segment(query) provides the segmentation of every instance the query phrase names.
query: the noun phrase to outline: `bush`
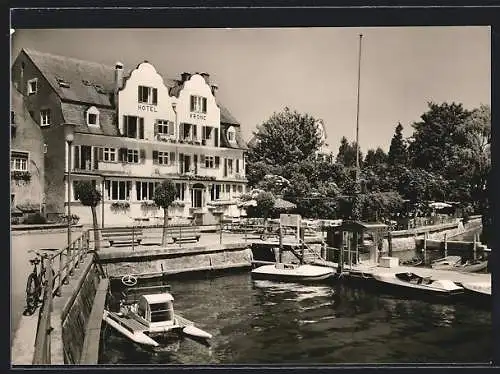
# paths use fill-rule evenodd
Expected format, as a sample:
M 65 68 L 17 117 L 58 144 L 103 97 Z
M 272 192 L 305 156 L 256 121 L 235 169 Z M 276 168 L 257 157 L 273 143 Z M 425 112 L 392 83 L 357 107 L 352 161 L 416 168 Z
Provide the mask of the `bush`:
M 47 221 L 45 217 L 38 212 L 32 214 L 30 214 L 25 218 L 23 223 L 26 224 L 43 224 L 47 223 Z

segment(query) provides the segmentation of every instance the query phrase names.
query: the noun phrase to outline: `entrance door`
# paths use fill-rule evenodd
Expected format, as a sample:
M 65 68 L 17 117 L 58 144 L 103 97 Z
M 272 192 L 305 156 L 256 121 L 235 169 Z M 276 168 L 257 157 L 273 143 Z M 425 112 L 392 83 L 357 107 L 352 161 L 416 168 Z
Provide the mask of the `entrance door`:
M 195 188 L 193 189 L 192 190 L 192 207 L 195 208 L 202 208 L 202 201 L 203 191 L 204 190 Z

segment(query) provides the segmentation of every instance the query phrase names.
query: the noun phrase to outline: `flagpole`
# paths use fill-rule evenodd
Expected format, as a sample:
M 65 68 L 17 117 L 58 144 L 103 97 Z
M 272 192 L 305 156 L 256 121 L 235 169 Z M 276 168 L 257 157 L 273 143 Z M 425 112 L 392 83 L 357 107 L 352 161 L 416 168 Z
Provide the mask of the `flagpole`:
M 359 155 L 359 118 L 360 96 L 360 84 L 361 62 L 361 55 L 362 39 L 363 35 L 359 33 L 359 48 L 358 65 L 358 69 L 357 92 L 357 102 L 356 125 L 356 182 L 357 188 L 359 183 L 360 164 Z

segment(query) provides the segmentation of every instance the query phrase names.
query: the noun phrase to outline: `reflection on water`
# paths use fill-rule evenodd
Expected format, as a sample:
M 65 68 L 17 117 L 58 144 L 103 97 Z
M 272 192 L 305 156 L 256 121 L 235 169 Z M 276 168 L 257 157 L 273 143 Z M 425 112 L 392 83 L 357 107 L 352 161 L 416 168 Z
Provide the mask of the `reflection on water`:
M 442 305 L 416 300 L 400 300 L 360 289 L 330 285 L 307 286 L 291 283 L 277 283 L 270 281 L 252 281 L 249 274 L 239 274 L 210 279 L 171 281 L 176 310 L 213 335 L 212 346 L 208 348 L 188 339 L 183 339 L 174 347 L 158 352 L 149 352 L 137 347 L 107 327 L 103 335 L 101 363 L 202 364 L 227 364 L 231 363 L 250 364 L 275 363 L 279 364 L 429 362 L 489 362 L 492 344 L 490 312 L 463 305 Z

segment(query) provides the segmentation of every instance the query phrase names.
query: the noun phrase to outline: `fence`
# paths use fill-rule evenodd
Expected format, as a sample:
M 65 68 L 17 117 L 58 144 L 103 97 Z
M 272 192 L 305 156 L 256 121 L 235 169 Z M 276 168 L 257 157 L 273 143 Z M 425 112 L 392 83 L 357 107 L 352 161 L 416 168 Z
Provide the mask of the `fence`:
M 40 309 L 36 336 L 33 360 L 33 365 L 41 365 L 50 364 L 50 359 L 51 355 L 50 348 L 51 316 L 53 304 L 53 296 L 60 296 L 63 285 L 67 284 L 71 275 L 83 260 L 89 249 L 89 233 L 86 231 L 68 246 L 41 260 L 44 261 L 46 278 L 47 281 L 44 287 L 44 293 L 42 305 Z M 59 270 L 53 273 L 54 267 Z

